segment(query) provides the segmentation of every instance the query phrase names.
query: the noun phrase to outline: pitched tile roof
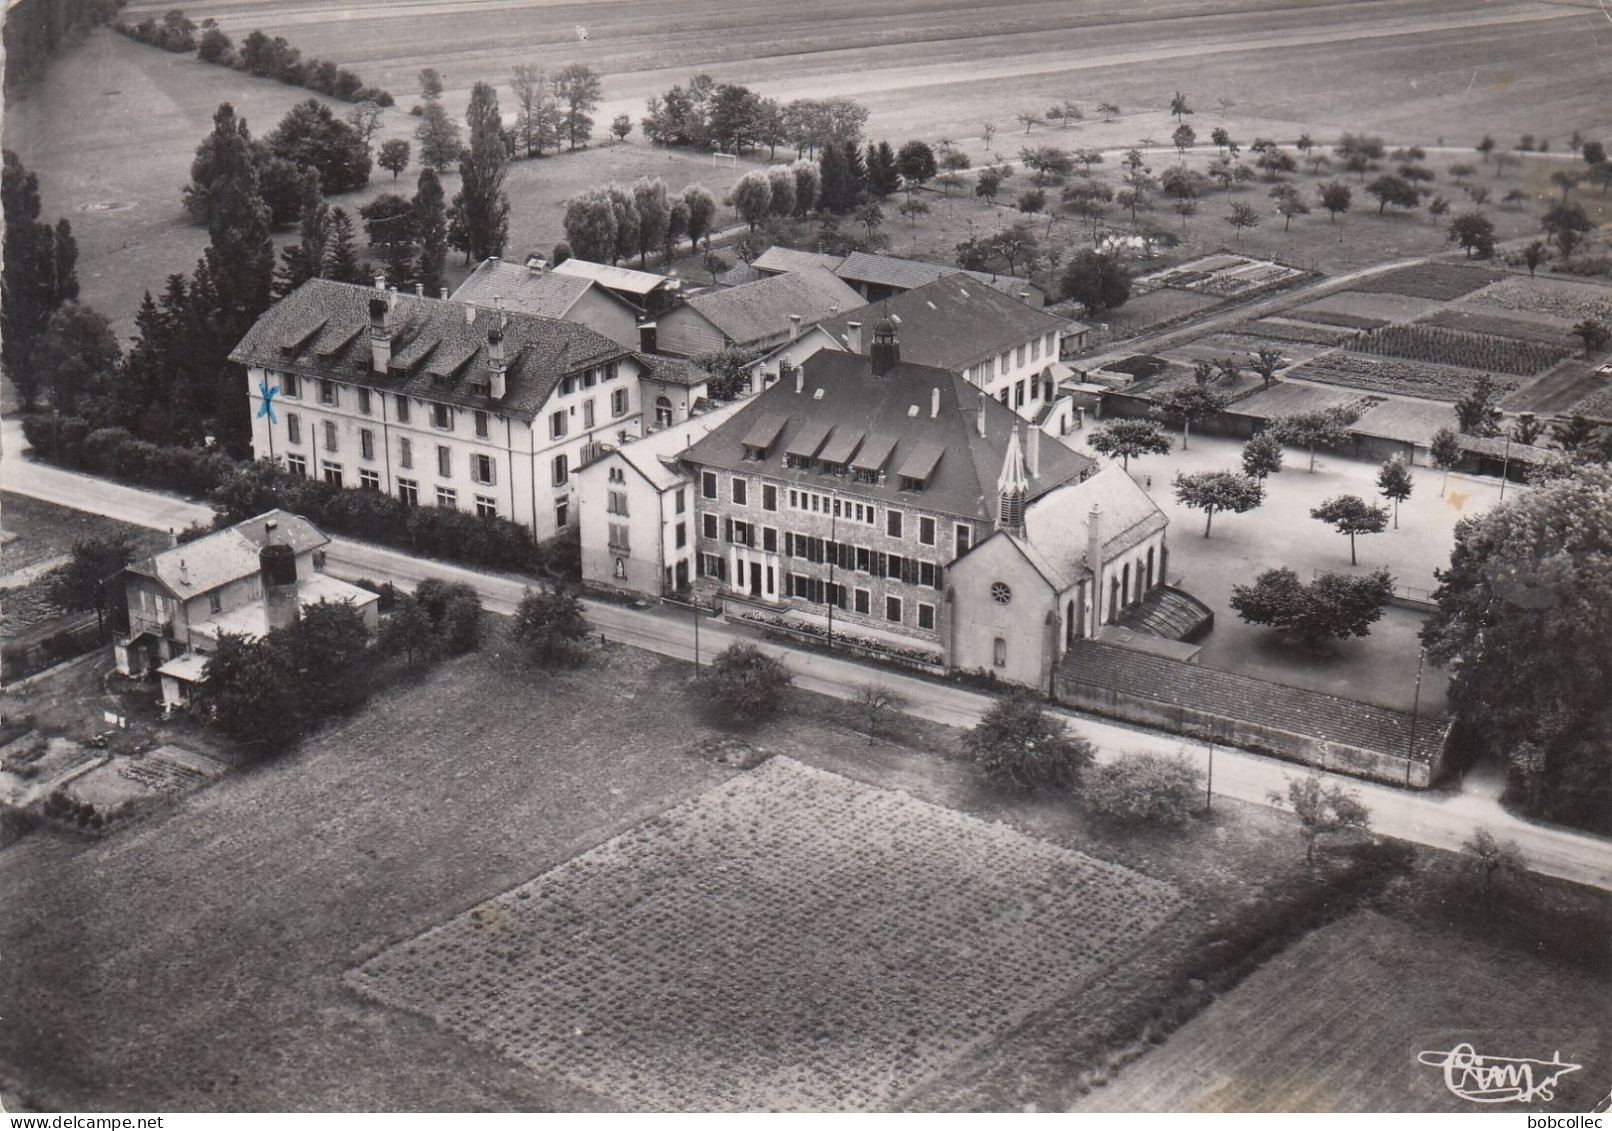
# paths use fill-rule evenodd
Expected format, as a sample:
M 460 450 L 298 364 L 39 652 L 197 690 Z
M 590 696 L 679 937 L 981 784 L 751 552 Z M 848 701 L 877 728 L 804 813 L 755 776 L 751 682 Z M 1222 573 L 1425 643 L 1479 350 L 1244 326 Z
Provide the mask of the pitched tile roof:
M 717 276 L 716 280 L 720 285 L 728 287 L 740 285 L 769 277 L 769 273 L 761 270 L 752 264 L 741 262 L 722 272 Z
M 822 267 L 834 272 L 844 261 L 844 257 L 823 253 L 773 246 L 755 259 L 751 266 L 760 271 L 769 274 L 788 273 L 812 266 Z
M 1026 507 L 1024 537 L 1010 536 L 1042 574 L 1058 590 L 1068 589 L 1089 572 L 1087 558 L 1090 511 L 1094 503 L 1100 505 L 1100 526 L 1105 560 L 1115 556 L 1169 525 L 1166 515 L 1120 466 L 1110 464 L 1085 480 L 1044 495 Z M 1042 453 L 1056 441 L 1043 441 Z
M 550 318 L 562 319 L 590 288 L 596 285 L 592 279 L 539 270 L 515 263 L 489 258 L 482 262 L 450 297 L 457 302 L 472 302 L 490 309 L 500 297 L 508 309 Z M 635 310 L 632 305 L 602 286 L 599 291 L 626 310 Z
M 851 310 L 824 321 L 821 328 L 843 341 L 850 321 L 862 321 L 864 349 L 869 345 L 873 325 L 883 317 L 897 318 L 903 358 L 919 364 L 957 370 L 1035 337 L 1064 329 L 1068 321 L 977 283 L 964 273 L 954 273 L 887 299 Z M 1057 361 L 1055 352 L 1046 362 Z
M 964 269 L 921 261 L 904 259 L 857 251 L 852 253 L 834 270 L 842 279 L 905 290 L 911 290 L 950 275 L 962 273 L 1016 299 L 1020 292 L 1040 289 L 1031 281 L 1020 277 Z
M 275 540 L 289 544 L 299 554 L 325 545 L 330 540 L 305 518 L 276 509 L 183 545 L 177 546 L 131 564 L 128 572 L 156 579 L 180 599 L 187 599 L 207 593 L 229 583 L 255 574 L 259 568 L 259 551 L 269 538 L 268 522 L 276 523 Z
M 1404 398 L 1385 399 L 1367 411 L 1350 427 L 1352 432 L 1361 435 L 1385 438 L 1425 446 L 1430 443 L 1433 435 L 1441 427 L 1456 428 L 1458 421 L 1452 404 L 1440 401 L 1427 401 Z
M 811 356 L 803 363 L 803 392 L 796 394 L 794 381 L 786 377 L 755 396 L 723 427 L 696 443 L 683 457 L 691 464 L 755 473 L 812 487 L 986 521 L 994 520 L 997 507 L 996 486 L 1012 431 L 1023 424 L 1015 413 L 951 372 L 901 361 L 882 377 L 873 376 L 868 358 L 827 349 Z M 819 448 L 846 433 L 865 434 L 849 461 L 859 467 L 872 449 L 884 475 L 882 483 L 866 483 L 824 474 L 819 467 L 804 469 L 785 467 L 785 452 L 802 445 Z M 1030 479 L 1031 500 L 1090 472 L 1095 463 L 1053 439 L 1041 444 L 1038 474 Z M 900 475 L 912 460 L 927 461 L 934 458 L 930 480 L 921 492 L 902 491 Z M 747 459 L 743 441 L 770 430 L 781 421 L 764 460 Z M 985 435 L 979 436 L 977 423 L 983 400 Z M 939 411 L 930 415 L 938 391 Z
M 1415 760 L 1430 763 L 1442 746 L 1449 724 L 1441 719 L 1424 717 L 1414 722 L 1410 714 L 1306 689 L 1302 689 L 1144 653 L 1116 645 L 1086 641 L 1070 646 L 1061 664 L 1058 677 L 1100 689 L 1117 692 L 1374 751 L 1402 756 L 1409 750 L 1412 730 L 1416 735 Z
M 644 377 L 650 380 L 687 387 L 693 387 L 710 380 L 712 375 L 691 360 L 654 354 L 634 353 L 645 369 Z
M 562 275 L 592 279 L 609 289 L 639 295 L 647 295 L 658 288 L 669 285 L 672 281 L 668 276 L 612 265 L 571 258 L 552 268 L 552 272 Z
M 317 378 L 323 377 L 433 401 L 490 410 L 531 420 L 563 376 L 600 364 L 634 356 L 631 350 L 580 324 L 515 312 L 505 314 L 504 340 L 507 363 L 507 392 L 501 401 L 492 400 L 487 385 L 469 378 L 488 374 L 487 333 L 499 317 L 495 312 L 458 302 L 398 294 L 393 312 L 392 360 L 385 376 L 373 372 L 368 338 L 370 300 L 380 295 L 374 288 L 312 279 L 265 311 L 232 352 L 231 360 Z
M 729 288 L 708 291 L 688 297 L 687 304 L 733 342 L 741 344 L 756 342 L 790 330 L 790 315 L 798 315 L 807 326 L 830 316 L 834 311 L 852 308 L 862 303 L 861 296 L 827 270 L 817 266 L 809 267 Z
M 730 402 L 680 422 L 652 432 L 646 437 L 623 444 L 617 450 L 617 454 L 638 471 L 656 488 L 663 491 L 687 479 L 686 473 L 676 461 L 676 456 L 694 442 L 722 425 L 740 409 L 742 402 Z

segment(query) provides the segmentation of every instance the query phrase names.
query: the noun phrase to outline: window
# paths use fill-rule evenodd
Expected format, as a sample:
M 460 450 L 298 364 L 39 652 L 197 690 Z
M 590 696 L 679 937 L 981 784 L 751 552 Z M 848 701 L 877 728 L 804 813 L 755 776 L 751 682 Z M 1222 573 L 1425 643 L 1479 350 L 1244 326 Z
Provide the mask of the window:
M 552 482 L 554 486 L 563 486 L 568 482 L 569 478 L 568 458 L 564 453 L 554 456 L 552 463 Z
M 496 474 L 495 463 L 492 457 L 485 454 L 473 453 L 471 457 L 471 472 L 473 481 L 483 485 L 492 485 L 496 483 Z
M 564 410 L 559 410 L 552 413 L 550 417 L 550 434 L 552 439 L 559 439 L 565 437 L 568 429 L 567 414 Z
M 457 493 L 455 489 L 439 486 L 436 489 L 436 502 L 439 507 L 452 508 L 457 508 Z
M 867 589 L 854 589 L 854 611 L 859 614 L 870 615 L 870 605 L 871 595 Z
M 296 413 L 286 413 L 288 443 L 297 444 L 302 443 L 300 415 Z
M 607 492 L 607 513 L 624 517 L 628 515 L 627 495 L 625 491 L 612 490 Z
M 585 430 L 591 430 L 595 425 L 595 407 L 594 402 L 591 398 L 583 404 L 583 426 Z
M 222 592 L 215 590 L 209 594 L 209 609 L 211 614 L 217 614 L 222 612 Z
M 935 606 L 919 603 L 918 608 L 918 627 L 923 630 L 933 631 L 935 627 Z
M 630 552 L 629 529 L 626 524 L 610 523 L 608 527 L 608 546 L 615 553 L 625 554 Z
M 300 399 L 301 394 L 300 387 L 300 381 L 297 375 L 293 373 L 285 373 L 280 375 L 280 395 L 285 398 Z
M 902 599 L 894 596 L 886 596 L 885 620 L 897 623 L 902 621 Z
M 1000 605 L 1008 605 L 1012 599 L 1012 592 L 1010 586 L 1003 582 L 993 582 L 990 588 L 991 596 L 994 602 Z
M 685 547 L 687 539 L 686 530 L 686 523 L 682 522 L 678 522 L 674 528 L 674 548 L 680 549 Z
M 338 488 L 342 487 L 342 466 L 338 463 L 325 460 L 322 464 L 323 479 L 326 483 Z
M 418 482 L 414 480 L 400 477 L 397 481 L 398 485 L 398 492 L 400 500 L 409 506 L 419 506 Z
M 1016 365 L 1023 367 L 1026 362 L 1027 346 L 1022 344 L 1017 347 L 1016 354 Z
M 361 489 L 376 491 L 380 491 L 380 477 L 377 471 L 370 469 L 361 469 L 359 473 L 359 481 Z
M 717 477 L 715 472 L 702 472 L 702 496 L 707 499 L 715 500 L 717 496 Z
M 705 539 L 714 540 L 718 537 L 718 524 L 716 515 L 707 513 L 702 516 L 702 534 Z
M 1025 404 L 1026 396 L 1026 382 L 1022 379 L 1015 384 L 1014 401 L 1014 407 L 1021 407 Z
M 668 426 L 673 423 L 673 410 L 671 400 L 663 394 L 655 399 L 655 410 L 656 424 L 662 426 Z
M 763 538 L 762 548 L 764 552 L 773 553 L 777 553 L 778 549 L 778 532 L 776 528 L 766 527 L 762 530 Z
M 684 488 L 679 487 L 674 494 L 674 513 L 679 514 L 685 513 L 686 509 L 686 497 Z
M 903 538 L 903 513 L 891 508 L 886 514 L 887 536 L 898 539 Z
M 336 424 L 330 420 L 323 423 L 324 441 L 324 449 L 330 452 L 338 451 L 338 433 Z
M 397 394 L 395 398 L 396 418 L 399 423 L 406 424 L 410 422 L 410 398 L 402 394 Z
M 1054 343 L 1055 337 L 1054 333 L 1049 331 L 1045 336 L 1045 347 L 1048 357 L 1054 356 L 1055 347 Z
M 361 429 L 360 434 L 362 458 L 366 460 L 374 460 L 375 454 L 374 432 L 370 429 Z
M 618 466 L 612 466 L 608 468 L 607 476 L 609 483 L 621 484 L 625 482 L 625 477 L 623 469 Z
M 919 524 L 919 540 L 921 544 L 932 546 L 936 544 L 936 521 L 930 517 L 920 517 Z
M 993 659 L 994 665 L 998 667 L 1005 667 L 1007 656 L 1007 646 L 1005 638 L 999 637 L 994 639 Z
M 1041 352 L 1041 339 L 1038 337 L 1030 342 L 1030 358 L 1031 362 L 1039 360 Z
M 437 454 L 437 469 L 439 476 L 446 478 L 452 476 L 452 455 L 451 450 L 448 446 L 438 445 L 436 450 Z
M 488 518 L 496 518 L 498 513 L 496 500 L 490 497 L 477 495 L 475 499 L 475 506 L 477 517 Z
M 363 414 L 368 415 L 372 413 L 372 405 L 371 390 L 362 387 L 357 390 L 359 411 Z
M 569 525 L 569 499 L 560 499 L 555 501 L 555 524 L 557 528 L 564 529 Z
M 454 411 L 452 407 L 442 403 L 433 403 L 431 407 L 432 413 L 432 422 L 434 427 L 441 430 L 451 431 L 454 426 Z
M 612 416 L 619 417 L 626 415 L 629 410 L 629 392 L 626 387 L 614 390 L 611 397 Z
M 736 505 L 747 505 L 747 480 L 740 478 L 734 478 L 731 482 L 732 501 Z
M 489 435 L 489 416 L 487 412 L 483 410 L 474 410 L 474 421 L 475 435 L 479 438 L 487 438 Z
M 999 371 L 998 375 L 1005 375 L 1011 366 L 1011 356 L 1010 351 L 1004 351 L 1000 356 L 998 360 L 999 364 Z
M 398 442 L 399 458 L 399 465 L 404 469 L 413 468 L 412 441 L 407 438 L 400 438 Z
M 321 379 L 319 383 L 319 402 L 323 405 L 335 407 L 339 403 L 337 387 L 333 381 Z
M 971 545 L 972 529 L 967 524 L 957 523 L 955 529 L 955 556 L 960 556 L 967 552 Z
M 307 477 L 307 461 L 302 455 L 287 455 L 286 460 L 288 470 L 293 476 Z

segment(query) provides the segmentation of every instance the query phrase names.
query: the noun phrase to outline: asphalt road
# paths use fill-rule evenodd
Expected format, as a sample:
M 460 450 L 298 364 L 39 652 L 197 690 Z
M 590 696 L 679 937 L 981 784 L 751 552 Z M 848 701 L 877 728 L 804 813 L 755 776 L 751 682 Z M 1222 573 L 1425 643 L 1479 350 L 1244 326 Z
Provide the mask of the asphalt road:
M 1479 826 L 1517 842 L 1535 872 L 1612 891 L 1612 840 L 1524 821 L 1503 810 L 1497 801 L 1501 782 L 1488 777 L 1469 777 L 1458 785 L 1424 793 L 1343 778 L 1370 809 L 1372 827 L 1379 833 L 1438 848 L 1456 850 Z M 799 687 L 847 700 L 875 681 L 905 698 L 905 713 L 951 726 L 970 727 L 990 704 L 988 695 L 811 651 L 792 649 L 757 640 L 755 631 L 707 617 L 699 626 L 700 656 L 705 660 L 735 640 L 746 639 L 787 660 Z M 212 508 L 157 492 L 128 487 L 27 460 L 20 425 L 9 420 L 0 425 L 0 487 L 11 492 L 153 528 L 177 530 L 212 518 Z M 1105 760 L 1130 752 L 1180 753 L 1207 771 L 1212 756 L 1213 795 L 1262 805 L 1302 770 L 1294 764 L 1156 731 L 1128 727 L 1069 712 L 1061 712 L 1074 730 L 1091 740 Z M 429 576 L 469 582 L 492 611 L 511 614 L 530 582 L 517 577 L 467 569 L 337 537 L 327 549 L 327 571 L 344 579 L 368 578 L 409 585 Z M 682 660 L 695 659 L 693 614 L 667 607 L 638 610 L 608 603 L 587 602 L 588 619 L 609 638 Z

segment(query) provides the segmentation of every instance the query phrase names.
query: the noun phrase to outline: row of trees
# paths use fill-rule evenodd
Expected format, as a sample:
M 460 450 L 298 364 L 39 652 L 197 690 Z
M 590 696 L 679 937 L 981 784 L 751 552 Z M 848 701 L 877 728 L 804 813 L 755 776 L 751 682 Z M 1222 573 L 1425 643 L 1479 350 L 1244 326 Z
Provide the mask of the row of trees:
M 567 253 L 595 262 L 614 263 L 637 253 L 641 265 L 646 265 L 649 254 L 657 253 L 670 260 L 680 239 L 687 238 L 692 252 L 712 231 L 718 205 L 713 194 L 701 184 L 691 184 L 674 196 L 660 177 L 643 177 L 629 187 L 614 183 L 573 196 L 567 203 L 564 221 Z
M 16 0 L 7 6 L 3 23 L 4 66 L 4 89 L 9 92 L 20 88 L 39 76 L 60 49 L 76 42 L 92 29 L 111 20 L 123 6 L 125 0 Z
M 797 157 L 813 157 L 826 146 L 858 143 L 869 115 L 865 107 L 847 98 L 799 99 L 786 103 L 763 97 L 743 85 L 718 83 L 707 74 L 698 74 L 686 86 L 681 84 L 649 99 L 641 123 L 643 135 L 655 144 L 715 149 L 740 155 L 747 149 L 767 146 L 770 159 L 781 144 L 795 147 Z
M 35 354 L 53 319 L 66 303 L 75 305 L 79 290 L 76 274 L 77 246 L 68 219 L 62 218 L 53 225 L 42 219 L 43 207 L 36 174 L 28 171 L 14 152 L 5 149 L 0 195 L 4 213 L 3 265 L 0 274 L 0 358 L 25 408 L 32 408 L 43 384 Z

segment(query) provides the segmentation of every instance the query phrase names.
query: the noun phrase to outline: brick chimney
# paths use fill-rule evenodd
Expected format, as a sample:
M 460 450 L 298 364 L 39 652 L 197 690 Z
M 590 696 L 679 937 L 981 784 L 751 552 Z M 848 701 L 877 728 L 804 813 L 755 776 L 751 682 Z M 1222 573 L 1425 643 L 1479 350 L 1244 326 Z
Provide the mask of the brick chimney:
M 490 386 L 489 395 L 494 401 L 503 400 L 507 391 L 507 365 L 502 325 L 495 324 L 488 330 L 487 341 L 490 375 Z
M 981 392 L 977 398 L 978 403 L 977 412 L 977 432 L 979 436 L 983 438 L 986 434 L 986 410 L 985 406 L 987 398 L 985 393 Z
M 375 294 L 370 298 L 369 305 L 370 328 L 369 334 L 372 351 L 372 370 L 377 374 L 386 375 L 390 361 L 393 333 L 393 310 L 396 293 L 387 291 L 384 276 L 377 276 L 375 282 Z
M 930 415 L 931 419 L 938 418 L 940 408 L 941 396 L 939 387 L 933 387 L 931 394 L 931 400 Z
M 1093 624 L 1100 624 L 1102 605 L 1103 542 L 1100 504 L 1094 502 L 1088 516 L 1086 564 L 1092 575 L 1093 583 Z
M 1039 459 L 1042 429 L 1032 424 L 1028 428 L 1026 447 L 1026 463 L 1029 476 L 1033 479 L 1039 475 Z
M 259 553 L 260 573 L 265 599 L 265 625 L 268 632 L 289 627 L 301 619 L 297 591 L 296 554 L 292 546 L 277 540 L 277 523 L 271 520 L 266 525 L 266 540 Z
M 789 316 L 790 326 L 789 341 L 795 341 L 800 337 L 802 328 L 802 317 L 798 314 L 792 314 Z
M 862 323 L 858 321 L 851 321 L 847 324 L 847 333 L 846 338 L 848 347 L 852 353 L 860 355 L 864 353 L 864 346 L 862 334 Z

